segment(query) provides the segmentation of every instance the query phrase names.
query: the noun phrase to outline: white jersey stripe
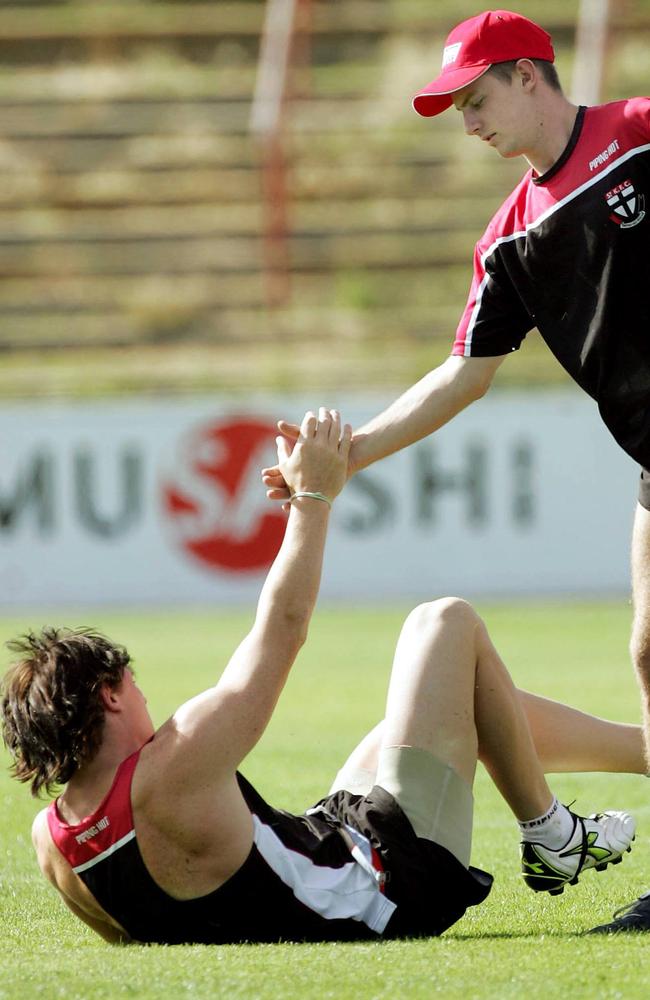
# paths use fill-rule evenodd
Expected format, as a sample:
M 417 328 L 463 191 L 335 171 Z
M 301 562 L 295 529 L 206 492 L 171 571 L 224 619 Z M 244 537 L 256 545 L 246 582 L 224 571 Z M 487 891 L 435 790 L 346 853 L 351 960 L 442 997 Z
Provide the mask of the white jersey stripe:
M 552 205 L 536 219 L 526 225 L 525 229 L 506 236 L 499 237 L 483 254 L 481 260 L 483 267 L 488 258 L 499 244 L 523 237 L 531 230 L 540 225 L 559 210 L 590 187 L 597 183 L 610 172 L 634 156 L 650 151 L 650 144 L 646 144 L 628 151 L 597 174 L 581 185 L 564 198 Z
M 135 830 L 133 829 L 108 848 L 92 859 L 80 865 L 73 867 L 73 871 L 78 874 L 82 873 L 107 858 L 135 837 Z
M 488 282 L 489 276 L 485 272 L 477 293 L 476 300 L 469 324 L 466 333 L 465 342 L 463 350 L 463 355 L 467 357 L 471 356 L 471 348 L 473 336 L 473 332 L 477 316 L 480 309 L 481 302 L 484 289 Z
M 616 168 L 634 156 L 650 151 L 650 143 L 633 148 L 600 171 L 565 197 L 548 208 L 535 220 L 527 224 L 524 229 L 508 235 L 498 237 L 484 252 L 481 257 L 481 264 L 485 272 L 487 260 L 501 244 L 525 237 L 529 231 L 539 226 L 556 212 Z M 490 276 L 486 272 L 480 284 L 471 318 L 467 328 L 463 350 L 463 356 L 470 356 L 473 332 L 480 307 L 483 293 Z
M 375 879 L 359 864 L 353 860 L 339 868 L 317 865 L 308 857 L 287 847 L 269 826 L 253 815 L 255 845 L 265 861 L 274 872 L 291 890 L 298 900 L 326 919 L 353 919 L 364 923 L 378 934 L 382 933 L 397 905 L 385 897 L 379 890 Z

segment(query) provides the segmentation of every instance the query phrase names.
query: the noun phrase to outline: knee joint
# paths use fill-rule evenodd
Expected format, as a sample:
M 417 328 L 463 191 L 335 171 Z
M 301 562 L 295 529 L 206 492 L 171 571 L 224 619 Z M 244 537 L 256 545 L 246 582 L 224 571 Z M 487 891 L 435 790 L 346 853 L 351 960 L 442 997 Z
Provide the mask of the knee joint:
M 408 622 L 417 627 L 425 627 L 441 624 L 455 624 L 460 627 L 474 625 L 479 620 L 476 612 L 468 602 L 461 598 L 451 596 L 424 603 L 416 607 L 409 615 Z

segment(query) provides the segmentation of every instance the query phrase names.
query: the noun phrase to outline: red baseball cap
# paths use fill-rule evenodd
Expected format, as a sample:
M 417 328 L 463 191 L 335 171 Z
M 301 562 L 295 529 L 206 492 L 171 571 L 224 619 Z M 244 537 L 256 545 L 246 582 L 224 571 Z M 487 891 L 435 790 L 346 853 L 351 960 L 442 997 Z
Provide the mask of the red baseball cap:
M 493 64 L 522 58 L 539 59 L 553 62 L 555 57 L 550 35 L 538 25 L 520 14 L 504 10 L 483 12 L 461 23 L 452 30 L 447 39 L 443 53 L 441 74 L 414 97 L 413 106 L 417 113 L 425 117 L 435 116 L 452 105 L 452 94 L 473 82 L 485 73 Z

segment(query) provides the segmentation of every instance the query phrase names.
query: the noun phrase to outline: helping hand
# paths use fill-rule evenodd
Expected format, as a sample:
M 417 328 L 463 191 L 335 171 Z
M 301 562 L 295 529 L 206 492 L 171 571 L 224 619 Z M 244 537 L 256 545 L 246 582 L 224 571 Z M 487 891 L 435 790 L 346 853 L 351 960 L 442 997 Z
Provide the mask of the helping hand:
M 333 501 L 346 483 L 352 430 L 348 423 L 342 429 L 339 411 L 320 407 L 318 416 L 311 411 L 307 411 L 300 426 L 279 422 L 279 428 L 288 430 L 293 442 L 286 437 L 277 437 L 278 465 L 261 471 L 268 498 L 284 500 L 283 509 L 289 510 L 288 497 L 297 491 L 320 492 Z

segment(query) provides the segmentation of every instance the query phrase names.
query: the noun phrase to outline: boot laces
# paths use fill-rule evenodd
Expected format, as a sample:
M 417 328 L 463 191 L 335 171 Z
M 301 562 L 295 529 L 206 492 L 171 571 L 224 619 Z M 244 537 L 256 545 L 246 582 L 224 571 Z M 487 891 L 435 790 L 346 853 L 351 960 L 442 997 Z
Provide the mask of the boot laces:
M 648 890 L 635 900 L 633 902 L 623 905 L 614 911 L 613 918 L 615 920 L 623 916 L 629 916 L 635 914 L 636 908 L 639 904 L 642 904 L 640 908 L 641 913 L 645 910 L 650 908 L 650 890 Z

